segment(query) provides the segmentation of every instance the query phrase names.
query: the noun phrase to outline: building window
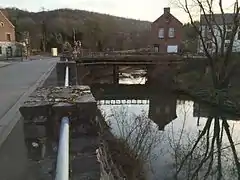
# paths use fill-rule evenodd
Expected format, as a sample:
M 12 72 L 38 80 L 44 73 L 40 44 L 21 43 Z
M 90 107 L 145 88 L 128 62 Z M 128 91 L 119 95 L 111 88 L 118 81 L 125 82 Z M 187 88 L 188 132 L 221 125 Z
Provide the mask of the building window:
M 164 37 L 164 28 L 159 28 L 158 37 L 161 39 L 165 38 Z
M 240 40 L 240 30 L 238 33 L 238 40 Z
M 231 30 L 230 32 L 226 32 L 226 38 L 224 39 L 229 40 L 231 39 Z
M 0 45 L 0 56 L 2 53 L 2 47 Z
M 169 106 L 166 106 L 165 109 L 165 114 L 170 114 L 170 110 L 171 110 Z
M 9 33 L 6 34 L 7 40 L 7 41 L 11 41 L 11 34 Z
M 168 34 L 169 38 L 174 38 L 175 36 L 175 29 L 173 28 L 169 28 Z
M 0 22 L 0 26 L 3 27 L 4 27 L 4 23 L 2 22 Z
M 154 45 L 154 52 L 159 52 L 159 45 Z
M 212 48 L 212 44 L 213 43 L 209 42 L 207 44 L 207 49 L 211 49 Z
M 224 47 L 225 45 L 225 48 L 228 48 L 230 44 L 231 43 L 225 43 Z
M 227 25 L 227 30 L 232 30 L 232 25 Z

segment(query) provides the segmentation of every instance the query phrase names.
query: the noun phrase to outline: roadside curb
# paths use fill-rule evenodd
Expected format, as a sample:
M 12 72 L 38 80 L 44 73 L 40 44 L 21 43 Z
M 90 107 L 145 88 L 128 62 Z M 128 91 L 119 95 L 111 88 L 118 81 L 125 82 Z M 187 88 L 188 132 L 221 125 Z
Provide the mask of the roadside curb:
M 4 115 L 1 119 L 1 124 L 3 124 L 4 125 L 0 126 L 0 148 L 4 142 L 7 138 L 15 126 L 17 122 L 21 119 L 21 115 L 19 111 L 19 109 L 21 105 L 28 96 L 32 93 L 39 87 L 43 85 L 45 81 L 49 76 L 56 65 L 56 63 L 53 63 L 49 69 L 43 74 L 40 77 L 33 86 L 30 87 L 27 92 L 23 93 L 16 102 Z
M 0 68 L 2 68 L 12 65 L 10 62 L 9 64 L 7 64 L 0 66 Z

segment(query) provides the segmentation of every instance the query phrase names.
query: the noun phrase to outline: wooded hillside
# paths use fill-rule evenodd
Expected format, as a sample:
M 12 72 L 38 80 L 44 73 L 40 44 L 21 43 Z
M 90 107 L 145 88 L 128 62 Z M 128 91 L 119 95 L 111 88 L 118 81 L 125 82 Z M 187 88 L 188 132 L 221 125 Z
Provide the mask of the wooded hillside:
M 66 41 L 73 43 L 73 31 L 75 31 L 76 37 L 77 40 L 81 40 L 85 48 L 90 48 L 93 50 L 102 50 L 108 48 L 113 48 L 116 50 L 128 49 L 146 47 L 148 43 L 148 32 L 150 28 L 150 22 L 129 19 L 96 13 L 80 10 L 62 9 L 50 11 L 44 11 L 35 13 L 13 8 L 7 8 L 3 10 L 6 15 L 16 27 L 17 40 L 22 41 L 29 33 L 31 48 L 45 50 L 49 51 L 51 47 L 56 47 L 61 48 L 62 43 Z

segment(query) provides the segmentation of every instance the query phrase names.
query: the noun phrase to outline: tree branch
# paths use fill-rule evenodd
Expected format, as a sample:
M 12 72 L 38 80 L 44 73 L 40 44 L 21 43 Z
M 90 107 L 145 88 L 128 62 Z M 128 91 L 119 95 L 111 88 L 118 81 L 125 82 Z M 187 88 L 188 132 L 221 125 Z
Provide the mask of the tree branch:
M 202 30 L 201 32 L 198 27 L 195 24 L 193 20 L 193 18 L 188 6 L 188 0 L 185 0 L 185 4 L 183 8 L 184 8 L 184 9 L 188 15 L 190 19 L 191 23 L 193 26 L 198 35 L 199 35 L 201 43 L 203 47 L 204 51 L 205 52 L 207 57 L 209 60 L 212 71 L 211 72 L 212 78 L 214 85 L 215 85 L 219 84 L 217 82 L 216 73 L 215 75 L 216 70 L 215 61 L 215 57 L 214 59 L 210 53 L 209 53 L 205 43 L 205 39 L 202 34 Z M 205 19 L 208 23 L 206 24 L 209 24 L 208 18 L 207 20 L 206 15 L 206 14 L 204 10 L 203 6 L 200 7 L 204 12 Z M 213 32 L 213 30 L 211 27 L 211 32 Z M 197 0 L 198 2 L 200 1 L 198 0 Z
M 234 143 L 231 136 L 229 129 L 229 126 L 226 119 L 223 119 L 223 125 L 228 138 L 228 140 L 229 140 L 233 155 L 236 166 L 237 167 L 238 179 L 240 179 L 240 167 L 239 160 L 237 154 L 236 147 L 235 149 Z
M 197 146 L 202 137 L 204 136 L 211 125 L 212 121 L 212 117 L 209 117 L 203 129 L 203 130 L 196 141 L 191 150 L 185 157 L 183 161 L 182 161 L 178 170 L 177 171 L 175 176 L 177 177 L 178 174 L 181 170 L 184 164 L 187 159 L 193 152 Z
M 219 0 L 219 6 L 221 11 L 221 15 L 223 24 L 223 33 L 221 39 L 221 57 L 225 56 L 224 55 L 224 49 L 226 34 L 226 27 L 225 14 L 223 9 L 222 0 Z

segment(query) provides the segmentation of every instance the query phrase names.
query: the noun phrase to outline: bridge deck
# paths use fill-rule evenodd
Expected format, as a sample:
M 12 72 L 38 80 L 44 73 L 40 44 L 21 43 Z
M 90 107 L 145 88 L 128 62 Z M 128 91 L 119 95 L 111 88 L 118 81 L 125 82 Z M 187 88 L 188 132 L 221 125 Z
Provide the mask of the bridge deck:
M 206 58 L 202 57 L 191 57 L 191 58 L 175 54 L 152 55 L 147 54 L 143 55 L 131 55 L 127 54 L 129 55 L 104 55 L 92 56 L 88 56 L 80 57 L 76 59 L 76 62 L 79 63 L 86 65 L 154 65 L 159 64 L 163 65 L 164 64 L 180 64 L 190 60 L 202 60 Z

